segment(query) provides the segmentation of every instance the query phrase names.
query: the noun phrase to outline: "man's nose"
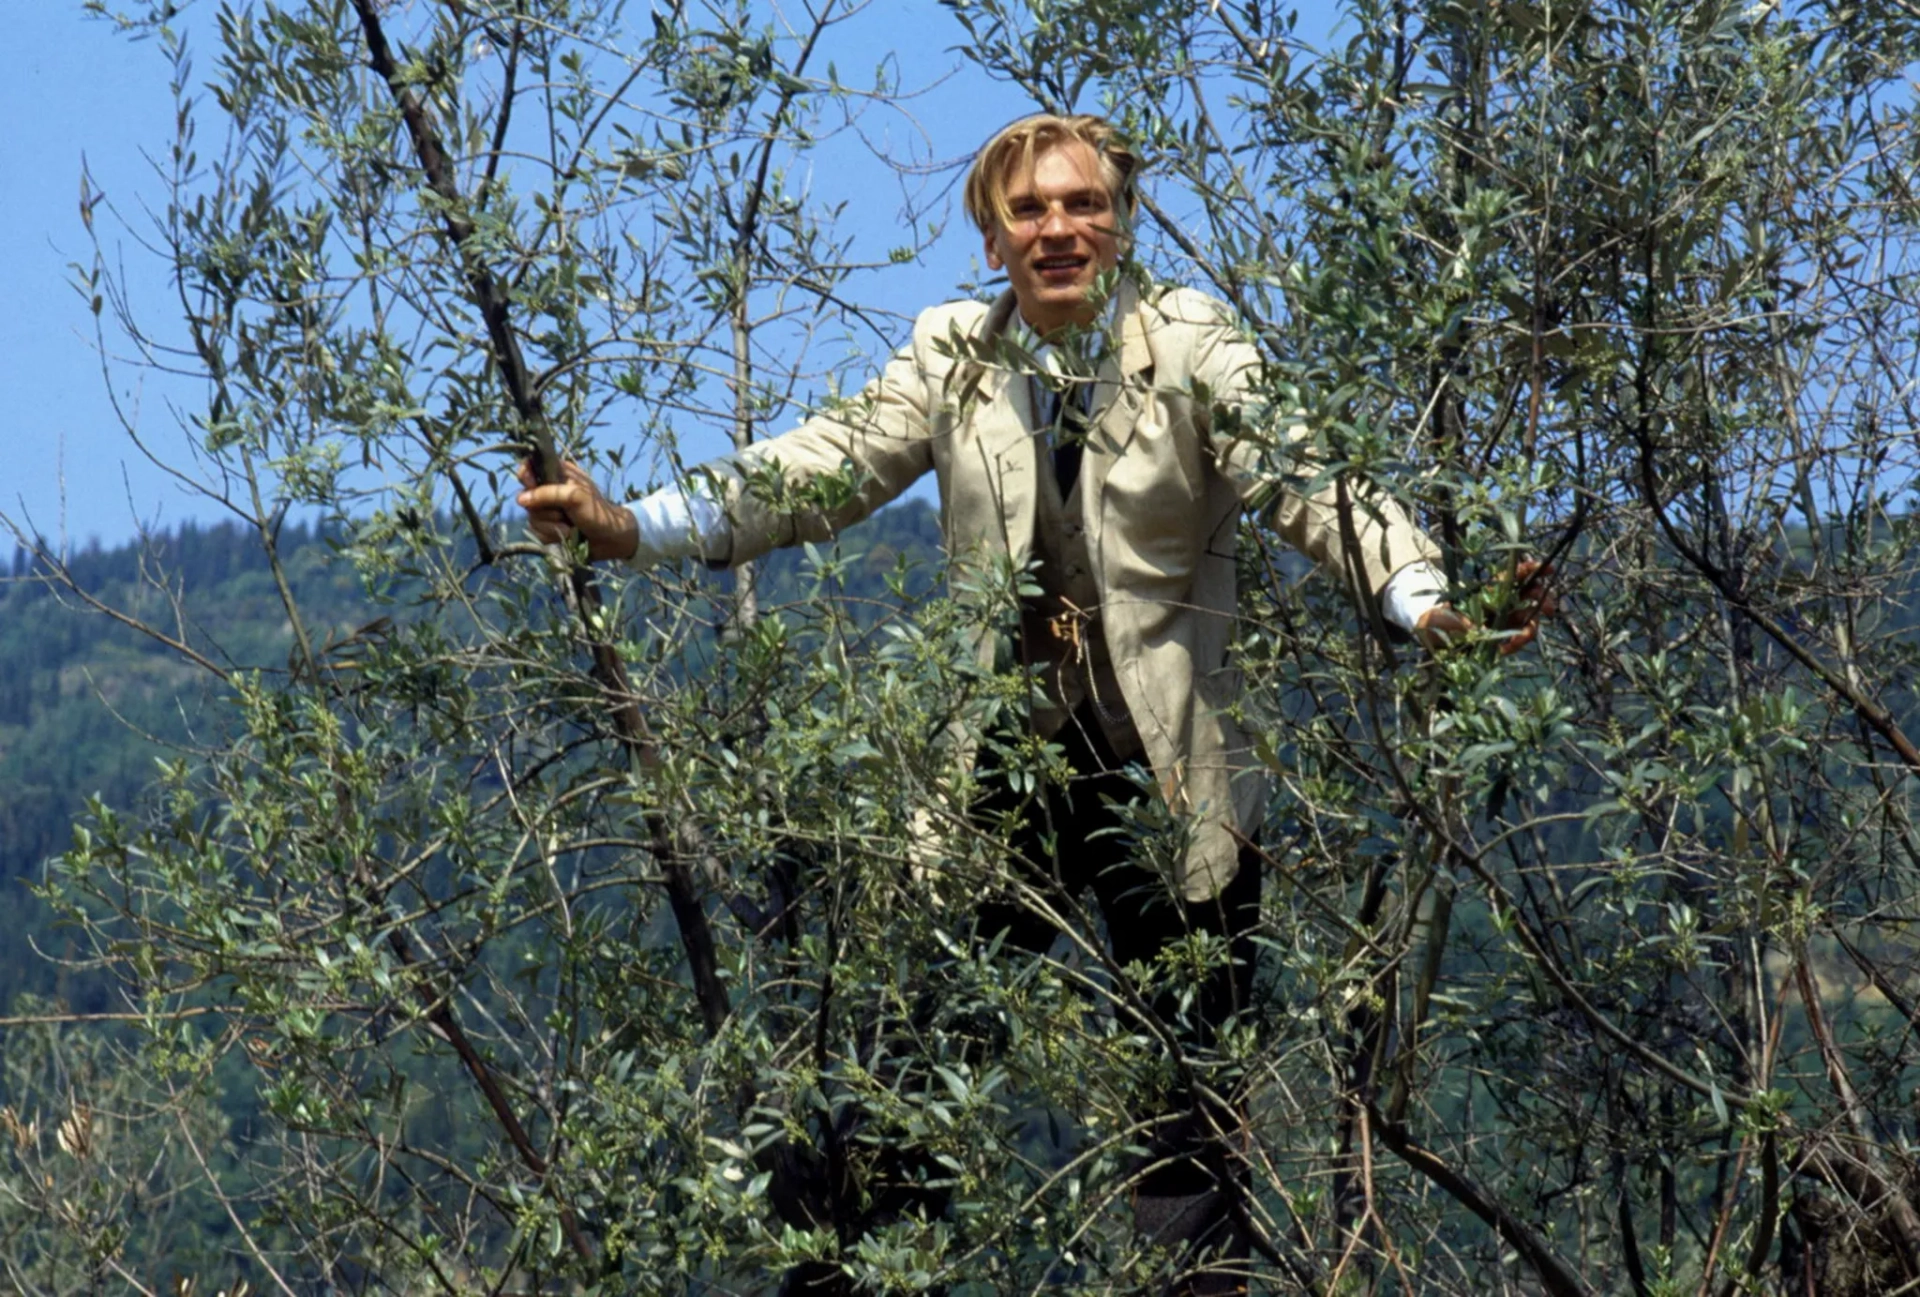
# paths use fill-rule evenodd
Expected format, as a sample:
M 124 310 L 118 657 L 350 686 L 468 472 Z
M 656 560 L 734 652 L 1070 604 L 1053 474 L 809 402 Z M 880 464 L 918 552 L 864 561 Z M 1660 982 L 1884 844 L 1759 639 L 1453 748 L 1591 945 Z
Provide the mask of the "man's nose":
M 1062 205 L 1050 204 L 1042 215 L 1038 233 L 1044 238 L 1069 237 L 1073 232 L 1073 227 Z

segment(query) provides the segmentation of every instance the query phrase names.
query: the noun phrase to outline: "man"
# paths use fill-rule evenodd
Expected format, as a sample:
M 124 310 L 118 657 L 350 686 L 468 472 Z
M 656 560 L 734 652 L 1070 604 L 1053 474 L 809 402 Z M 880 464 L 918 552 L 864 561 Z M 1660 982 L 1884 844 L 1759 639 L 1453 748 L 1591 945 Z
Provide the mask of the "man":
M 777 546 L 823 539 L 892 500 L 929 470 L 937 476 L 945 543 L 953 562 L 1030 561 L 1041 593 L 1024 603 L 1019 647 L 1041 686 L 1030 728 L 1062 745 L 1073 780 L 1025 797 L 988 777 L 985 810 L 1028 814 L 1015 848 L 1034 885 L 1066 902 L 1091 887 L 1104 912 L 1120 967 L 1196 929 L 1227 939 L 1235 959 L 1200 996 L 1200 1030 L 1207 1035 L 1247 1000 L 1259 896 L 1258 854 L 1241 846 L 1258 829 L 1266 794 L 1247 741 L 1229 712 L 1239 690 L 1226 659 L 1236 606 L 1234 554 L 1242 507 L 1276 496 L 1260 442 L 1272 440 L 1253 401 L 1262 364 L 1221 304 L 1191 290 L 1145 288 L 1121 270 L 1136 202 L 1137 158 L 1104 120 L 1039 114 L 1010 124 L 985 144 L 966 182 L 965 201 L 992 270 L 1005 272 L 1009 289 L 991 306 L 969 301 L 932 308 L 860 400 L 751 449 L 711 473 L 718 499 L 669 488 L 628 509 L 611 504 L 573 464 L 559 485 L 531 486 L 518 496 L 536 533 L 552 542 L 578 533 L 592 557 L 647 564 L 695 555 L 719 564 L 746 562 Z M 1309 498 L 1282 489 L 1265 509 L 1275 531 L 1401 628 L 1432 640 L 1466 631 L 1467 622 L 1440 602 L 1436 551 L 1390 499 L 1354 500 L 1338 483 Z M 1193 1261 L 1245 1256 L 1222 1139 L 1197 1117 L 1173 1134 L 1135 1194 L 1140 1228 Z M 1167 805 L 1186 818 L 1186 852 L 1170 884 L 1127 862 L 1112 808 L 1140 798 L 1127 766 L 1146 765 Z M 851 502 L 832 516 L 777 507 L 742 484 L 756 470 L 798 482 L 851 465 L 860 480 Z M 991 901 L 979 910 L 977 932 L 1026 950 L 1045 950 L 1056 931 L 1030 907 Z M 1226 1271 L 1186 1281 L 1189 1291 L 1236 1291 L 1243 1281 Z

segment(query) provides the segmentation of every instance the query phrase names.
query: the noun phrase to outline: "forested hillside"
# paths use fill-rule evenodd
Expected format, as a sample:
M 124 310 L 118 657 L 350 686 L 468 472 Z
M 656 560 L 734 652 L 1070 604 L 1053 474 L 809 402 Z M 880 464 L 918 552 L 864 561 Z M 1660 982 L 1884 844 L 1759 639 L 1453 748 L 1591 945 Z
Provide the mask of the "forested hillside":
M 75 1011 L 103 1011 L 105 986 L 99 979 L 71 976 L 39 954 L 69 951 L 44 907 L 28 892 L 48 856 L 65 849 L 92 796 L 117 807 L 132 805 L 155 779 L 157 759 L 199 755 L 228 741 L 230 685 L 171 645 L 79 599 L 17 546 L 6 579 L 0 582 L 0 826 L 0 1015 L 17 992 L 61 995 Z M 190 524 L 114 548 L 91 547 L 70 555 L 63 565 L 75 586 L 104 607 L 138 619 L 223 671 L 286 674 L 294 644 L 287 610 L 256 532 L 229 524 L 206 527 Z M 279 545 L 287 581 L 313 635 L 342 638 L 380 617 L 406 619 L 413 601 L 404 580 L 369 595 L 349 564 L 331 561 L 339 537 L 297 522 L 281 529 Z M 926 590 L 937 560 L 938 520 L 923 501 L 890 508 L 844 537 L 834 553 L 849 606 L 895 603 L 885 578 L 902 558 L 916 569 L 912 591 Z M 809 555 L 791 549 L 763 565 L 761 596 L 775 606 L 798 597 Z M 706 579 L 717 595 L 730 591 L 733 577 L 722 572 Z

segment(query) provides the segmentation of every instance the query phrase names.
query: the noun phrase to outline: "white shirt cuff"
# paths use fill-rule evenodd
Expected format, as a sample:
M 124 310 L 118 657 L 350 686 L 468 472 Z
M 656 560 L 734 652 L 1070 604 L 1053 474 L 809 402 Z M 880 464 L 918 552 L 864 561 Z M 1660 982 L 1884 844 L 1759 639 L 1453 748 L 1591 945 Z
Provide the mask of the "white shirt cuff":
M 628 507 L 637 524 L 638 543 L 628 564 L 642 570 L 662 563 L 697 557 L 711 561 L 724 561 L 732 546 L 731 527 L 723 508 L 711 498 L 690 493 L 675 485 L 654 491 Z
M 1387 620 L 1404 631 L 1414 632 L 1422 615 L 1446 602 L 1447 581 L 1443 572 L 1426 562 L 1417 561 L 1401 568 L 1392 575 L 1381 593 L 1382 611 Z

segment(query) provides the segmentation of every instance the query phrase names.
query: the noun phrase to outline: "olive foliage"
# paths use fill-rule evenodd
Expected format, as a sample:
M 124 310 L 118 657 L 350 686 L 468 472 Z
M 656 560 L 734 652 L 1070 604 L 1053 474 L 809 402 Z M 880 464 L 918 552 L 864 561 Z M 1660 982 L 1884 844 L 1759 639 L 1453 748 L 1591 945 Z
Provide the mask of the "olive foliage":
M 972 901 L 1022 888 L 1000 825 L 965 813 L 973 778 L 947 736 L 996 734 L 1029 687 L 972 652 L 1014 609 L 1020 573 L 973 571 L 938 584 L 869 541 L 812 551 L 804 589 L 585 569 L 524 539 L 507 501 L 525 448 L 580 458 L 634 487 L 681 476 L 680 438 L 703 425 L 742 445 L 856 389 L 904 325 L 862 297 L 913 245 L 869 252 L 806 179 L 818 149 L 912 103 L 890 79 L 856 90 L 833 59 L 847 3 L 307 0 L 122 15 L 171 59 L 181 106 L 153 239 L 178 283 L 178 319 L 125 322 L 155 363 L 192 372 L 200 397 L 186 423 L 206 488 L 273 546 L 290 509 L 321 510 L 382 618 L 361 626 L 310 623 L 286 581 L 287 668 L 224 674 L 226 744 L 174 762 L 141 806 L 97 806 L 48 885 L 123 985 L 154 1113 L 250 1106 L 201 1181 L 233 1226 L 231 1267 L 257 1286 L 464 1292 L 758 1290 L 803 1272 L 878 1291 L 1163 1287 L 1168 1261 L 1132 1235 L 1125 1203 L 1150 1118 L 1175 1094 L 1235 1095 L 1258 1284 L 1295 1292 L 1883 1292 L 1920 1280 L 1920 1185 L 1914 1176 L 1914 723 L 1915 367 L 1913 11 L 1886 5 L 1353 0 L 1333 49 L 1309 50 L 1286 6 L 1250 0 L 948 0 L 923 15 L 981 83 L 1119 120 L 1152 168 L 1137 260 L 1228 301 L 1267 361 L 1261 409 L 1304 410 L 1314 456 L 1273 462 L 1276 485 L 1333 474 L 1404 499 L 1442 544 L 1454 600 L 1493 625 L 1523 556 L 1551 561 L 1561 608 L 1534 650 L 1502 657 L 1492 632 L 1425 658 L 1247 528 L 1237 666 L 1272 784 L 1257 1004 L 1204 1050 L 1153 1010 L 1224 955 L 1198 940 L 1150 968 L 1114 969 L 1091 918 L 1034 961 L 969 943 Z M 1148 799 L 1129 825 L 1143 861 L 1174 860 L 1182 826 Z M 39 1131 L 18 1136 L 8 1193 L 32 1200 Z M 110 326 L 121 303 L 106 256 L 80 273 Z M 993 759 L 1018 779 L 1055 755 L 1012 740 Z M 856 482 L 809 483 L 794 507 L 834 508 Z M 188 28 L 216 53 L 204 94 L 190 69 Z M 95 1247 L 94 1282 L 147 1262 Z

